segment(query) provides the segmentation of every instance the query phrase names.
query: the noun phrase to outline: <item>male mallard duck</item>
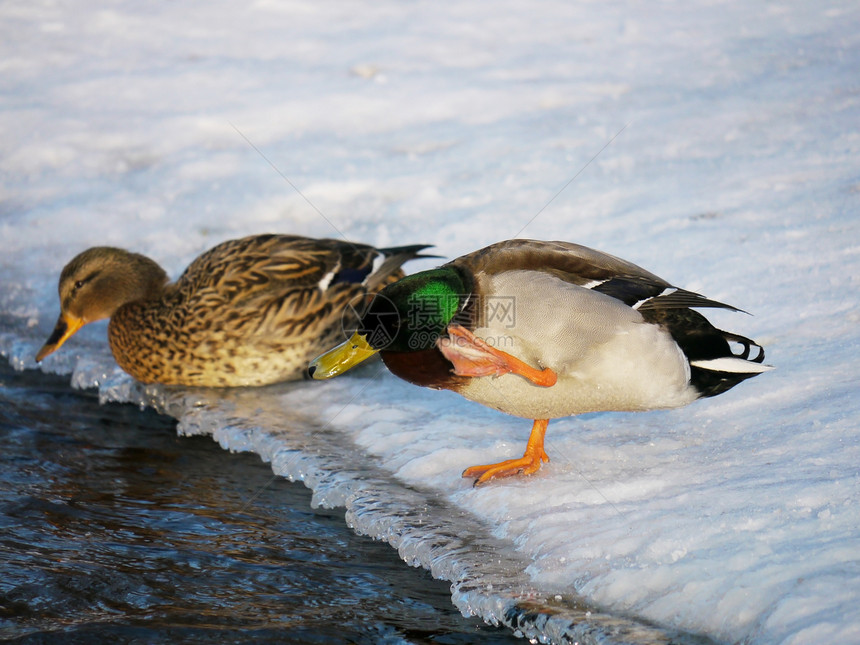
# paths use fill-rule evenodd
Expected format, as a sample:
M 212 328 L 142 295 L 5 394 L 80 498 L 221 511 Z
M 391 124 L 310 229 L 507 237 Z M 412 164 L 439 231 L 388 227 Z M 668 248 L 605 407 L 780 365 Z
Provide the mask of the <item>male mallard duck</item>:
M 701 397 L 716 395 L 765 370 L 763 348 L 749 339 L 717 329 L 692 307 L 735 308 L 678 288 L 633 264 L 604 253 L 571 243 L 511 239 L 468 254 L 436 269 L 417 273 L 385 287 L 376 295 L 351 339 L 314 360 L 309 369 L 315 380 L 335 376 L 377 352 L 392 373 L 416 385 L 453 390 L 467 398 L 506 413 L 535 420 L 523 458 L 465 469 L 463 477 L 477 478 L 476 484 L 518 473 L 533 474 L 549 459 L 544 450 L 544 436 L 549 419 L 596 411 L 631 411 L 679 407 Z M 739 353 L 733 353 L 730 342 L 740 346 Z
M 142 255 L 111 247 L 93 247 L 81 253 L 64 267 L 59 282 L 61 313 L 53 333 L 35 358 L 38 362 L 57 349 L 84 324 L 109 317 L 108 336 L 111 349 L 119 366 L 141 382 L 201 386 L 255 386 L 303 377 L 309 360 L 343 336 L 342 322 L 349 323 L 357 317 L 350 304 L 404 275 L 399 267 L 428 246 L 420 245 L 383 249 L 341 241 L 269 234 L 252 236 L 224 242 L 195 259 L 175 283 L 169 283 L 166 273 L 156 262 Z

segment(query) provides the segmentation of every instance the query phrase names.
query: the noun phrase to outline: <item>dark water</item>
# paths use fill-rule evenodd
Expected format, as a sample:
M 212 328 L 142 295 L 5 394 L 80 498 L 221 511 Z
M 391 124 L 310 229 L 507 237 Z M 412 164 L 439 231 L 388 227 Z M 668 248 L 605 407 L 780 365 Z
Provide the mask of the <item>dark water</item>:
M 508 633 L 462 617 L 450 603 L 449 585 L 403 563 L 389 546 L 353 534 L 344 524 L 342 510 L 311 510 L 309 492 L 302 485 L 272 478 L 270 468 L 253 455 L 227 453 L 206 437 L 179 438 L 172 420 L 131 406 L 99 405 L 94 394 L 70 390 L 66 380 L 36 372 L 16 373 L 0 358 L 0 640 L 29 643 L 133 642 L 138 643 L 209 642 L 226 643 L 290 642 L 305 643 L 523 643 Z

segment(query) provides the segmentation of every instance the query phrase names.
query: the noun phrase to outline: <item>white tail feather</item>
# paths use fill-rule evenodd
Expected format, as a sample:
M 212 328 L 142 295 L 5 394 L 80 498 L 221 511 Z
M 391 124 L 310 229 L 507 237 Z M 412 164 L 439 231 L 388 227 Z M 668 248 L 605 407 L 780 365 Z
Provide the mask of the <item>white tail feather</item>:
M 758 374 L 773 369 L 771 366 L 746 360 L 740 358 L 726 357 L 721 358 L 691 361 L 690 366 L 717 372 Z

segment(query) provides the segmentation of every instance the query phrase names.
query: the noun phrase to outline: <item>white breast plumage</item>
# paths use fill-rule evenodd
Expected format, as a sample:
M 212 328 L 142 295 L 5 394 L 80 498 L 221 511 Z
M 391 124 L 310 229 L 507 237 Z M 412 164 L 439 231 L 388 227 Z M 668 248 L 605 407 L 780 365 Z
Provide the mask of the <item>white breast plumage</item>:
M 529 418 L 554 418 L 601 410 L 641 410 L 685 405 L 698 397 L 689 384 L 689 366 L 681 350 L 668 333 L 658 326 L 646 323 L 638 312 L 613 298 L 592 290 L 567 283 L 551 275 L 525 271 L 511 271 L 479 279 L 483 294 L 481 325 L 473 333 L 490 345 L 509 353 L 530 364 L 550 368 L 558 374 L 558 383 L 550 388 L 541 388 L 516 375 L 509 374 L 496 378 L 473 379 L 460 393 L 509 414 Z M 510 299 L 514 314 L 499 315 L 499 303 Z

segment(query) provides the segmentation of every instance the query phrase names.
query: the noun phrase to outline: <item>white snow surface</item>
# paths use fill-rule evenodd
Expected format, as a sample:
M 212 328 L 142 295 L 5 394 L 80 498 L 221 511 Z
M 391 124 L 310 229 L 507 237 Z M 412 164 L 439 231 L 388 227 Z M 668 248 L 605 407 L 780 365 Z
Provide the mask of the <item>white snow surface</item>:
M 457 606 L 545 641 L 660 642 L 698 637 L 740 643 L 860 643 L 860 13 L 857 2 L 496 2 L 332 2 L 316 0 L 164 3 L 13 0 L 0 4 L 0 241 L 0 350 L 19 368 L 29 367 L 58 315 L 56 281 L 63 264 L 88 245 L 115 244 L 152 256 L 175 277 L 196 255 L 224 239 L 271 231 L 350 239 L 381 245 L 429 243 L 446 259 L 515 236 L 573 241 L 625 257 L 673 283 L 753 313 L 707 312 L 717 326 L 757 339 L 775 367 L 723 395 L 671 411 L 593 414 L 550 422 L 547 449 L 553 461 L 533 477 L 474 488 L 459 476 L 463 467 L 522 454 L 530 425 L 460 398 L 400 382 L 377 363 L 330 382 L 286 384 L 253 390 L 211 391 L 139 386 L 117 370 L 107 349 L 104 324 L 90 325 L 41 367 L 72 375 L 78 386 L 101 386 L 103 397 L 155 405 L 177 416 L 183 433 L 209 432 L 228 449 L 258 451 L 279 472 L 315 488 L 315 503 L 344 506 L 355 529 L 390 541 L 406 560 L 451 580 Z M 434 266 L 424 259 L 408 266 L 410 272 Z

